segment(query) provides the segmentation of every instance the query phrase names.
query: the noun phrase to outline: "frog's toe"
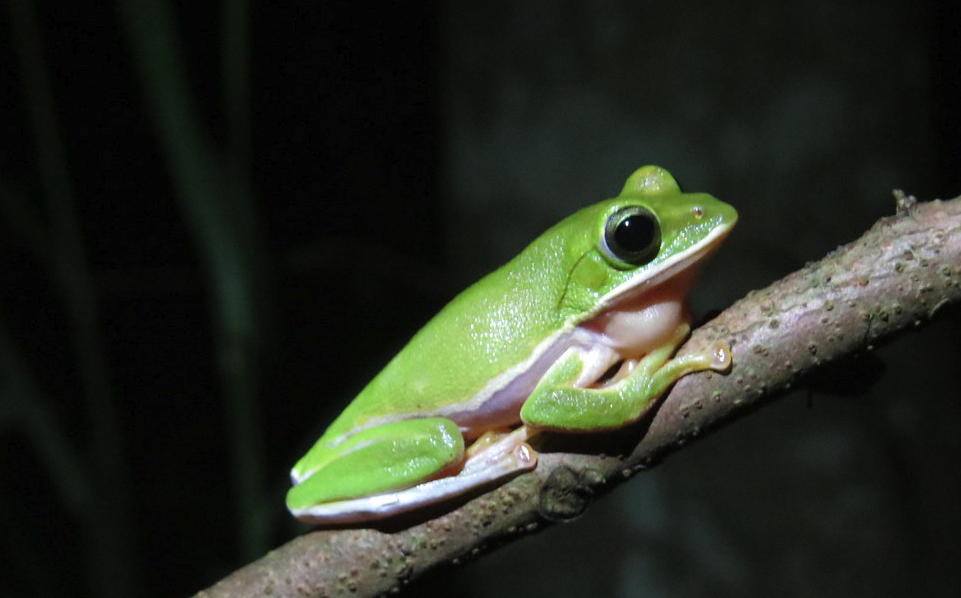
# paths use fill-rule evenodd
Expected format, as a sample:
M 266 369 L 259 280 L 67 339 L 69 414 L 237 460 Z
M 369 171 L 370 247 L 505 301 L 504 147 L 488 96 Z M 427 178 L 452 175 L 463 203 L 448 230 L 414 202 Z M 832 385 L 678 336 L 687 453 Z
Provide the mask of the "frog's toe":
M 711 347 L 711 362 L 710 369 L 719 372 L 727 372 L 731 368 L 733 361 L 731 353 L 731 349 L 728 343 L 721 341 L 715 341 Z

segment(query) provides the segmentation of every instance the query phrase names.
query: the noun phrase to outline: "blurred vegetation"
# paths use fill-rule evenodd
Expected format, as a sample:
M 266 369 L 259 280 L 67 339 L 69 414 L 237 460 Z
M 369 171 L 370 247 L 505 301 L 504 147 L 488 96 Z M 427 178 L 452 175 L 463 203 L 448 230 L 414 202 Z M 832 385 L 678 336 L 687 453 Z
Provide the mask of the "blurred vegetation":
M 264 486 L 262 424 L 258 417 L 271 291 L 262 264 L 265 249 L 250 186 L 249 8 L 246 2 L 226 2 L 222 8 L 224 150 L 215 146 L 191 91 L 185 59 L 170 7 L 164 0 L 116 3 L 153 127 L 184 220 L 188 223 L 208 284 L 217 368 L 224 400 L 232 485 L 223 502 L 234 501 L 241 555 L 252 559 L 269 548 Z M 87 420 L 86 433 L 76 440 L 51 413 L 53 400 L 47 396 L 17 342 L 3 325 L 2 344 L 4 378 L 9 381 L 4 401 L 10 426 L 21 428 L 44 465 L 83 538 L 74 549 L 85 556 L 90 595 L 125 596 L 144 594 L 143 557 L 139 550 L 136 503 L 112 373 L 101 330 L 104 313 L 89 262 L 51 78 L 54 71 L 45 55 L 41 25 L 33 0 L 13 0 L 8 4 L 9 22 L 40 184 L 35 198 L 6 189 L 1 200 L 9 235 L 20 243 L 51 280 L 65 323 L 64 340 L 70 343 Z M 45 560 L 23 552 L 19 542 L 4 547 L 26 565 L 36 566 Z M 24 507 L 12 504 L 4 513 L 10 518 Z M 35 584 L 50 577 L 34 569 Z
M 365 377 L 441 302 L 449 287 L 437 283 L 429 259 L 439 241 L 430 237 L 431 111 L 413 108 L 410 122 L 392 125 L 398 139 L 385 139 L 381 126 L 394 100 L 362 81 L 381 110 L 355 98 L 326 98 L 329 77 L 355 79 L 354 68 L 376 67 L 384 49 L 341 51 L 357 26 L 354 12 L 330 13 L 315 3 L 280 11 L 240 0 L 189 5 L 150 0 L 73 7 L 35 0 L 11 0 L 0 13 L 0 52 L 5 58 L 0 160 L 0 432 L 7 448 L 0 455 L 0 510 L 4 595 L 150 596 L 190 593 L 301 530 L 282 507 L 289 467 Z M 408 22 L 423 30 L 421 11 L 379 12 L 383 24 Z M 423 79 L 427 65 L 416 61 L 394 81 Z M 374 157 L 384 149 L 395 153 L 393 173 Z M 383 304 L 385 284 L 401 296 L 393 306 Z M 326 34 L 310 28 L 320 22 L 334 28 Z M 371 262 L 364 272 L 354 271 L 353 261 Z M 406 139 L 420 136 L 422 145 L 411 149 Z M 311 135 L 329 130 L 331 139 Z

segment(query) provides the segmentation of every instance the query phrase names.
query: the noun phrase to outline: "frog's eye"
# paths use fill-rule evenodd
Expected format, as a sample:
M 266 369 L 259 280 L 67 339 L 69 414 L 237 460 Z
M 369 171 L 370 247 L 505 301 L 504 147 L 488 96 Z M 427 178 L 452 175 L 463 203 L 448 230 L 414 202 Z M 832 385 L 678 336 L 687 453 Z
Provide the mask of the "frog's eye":
M 660 248 L 661 240 L 660 226 L 656 217 L 651 211 L 646 208 L 638 206 L 629 206 L 619 210 L 609 217 L 606 224 L 604 234 L 604 247 L 609 256 L 616 260 L 636 266 L 646 264 L 656 257 Z

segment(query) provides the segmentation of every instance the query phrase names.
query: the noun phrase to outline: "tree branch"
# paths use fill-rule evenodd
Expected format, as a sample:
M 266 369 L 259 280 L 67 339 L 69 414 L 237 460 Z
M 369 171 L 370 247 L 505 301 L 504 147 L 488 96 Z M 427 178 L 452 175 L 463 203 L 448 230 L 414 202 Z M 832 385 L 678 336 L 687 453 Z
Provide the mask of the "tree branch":
M 316 531 L 303 535 L 236 572 L 196 596 L 208 598 L 248 596 L 368 596 L 402 586 L 439 563 L 458 562 L 555 522 L 578 516 L 592 500 L 691 441 L 772 398 L 821 365 L 854 353 L 871 350 L 875 341 L 929 321 L 941 307 L 961 300 L 961 198 L 914 205 L 914 199 L 898 195 L 898 215 L 879 220 L 864 236 L 762 290 L 752 292 L 694 333 L 682 352 L 722 339 L 731 343 L 735 365 L 729 375 L 702 373 L 683 378 L 652 414 L 625 430 L 597 435 L 545 435 L 537 447 L 542 452 L 537 469 L 432 520 L 393 530 L 351 529 Z

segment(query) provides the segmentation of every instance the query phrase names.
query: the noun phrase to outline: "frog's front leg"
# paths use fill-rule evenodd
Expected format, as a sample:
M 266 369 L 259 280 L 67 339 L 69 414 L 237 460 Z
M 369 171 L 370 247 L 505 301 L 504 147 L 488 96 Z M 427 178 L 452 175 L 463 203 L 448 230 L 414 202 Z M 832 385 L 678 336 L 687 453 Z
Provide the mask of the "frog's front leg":
M 333 446 L 318 445 L 307 454 L 294 470 L 296 484 L 287 494 L 287 504 L 292 513 L 302 520 L 315 523 L 341 523 L 382 518 L 444 500 L 533 468 L 537 457 L 526 443 L 528 435 L 523 427 L 465 455 L 463 436 L 455 423 L 445 418 L 423 418 L 395 422 L 366 429 Z
M 681 324 L 668 342 L 641 358 L 629 373 L 621 379 L 605 386 L 580 388 L 572 385 L 583 369 L 583 362 L 578 351 L 570 351 L 539 383 L 521 410 L 521 419 L 533 428 L 573 431 L 588 431 L 620 427 L 640 418 L 654 402 L 677 380 L 687 374 L 705 370 L 725 371 L 731 366 L 730 349 L 725 343 L 717 343 L 707 351 L 670 359 L 688 335 L 689 325 Z

